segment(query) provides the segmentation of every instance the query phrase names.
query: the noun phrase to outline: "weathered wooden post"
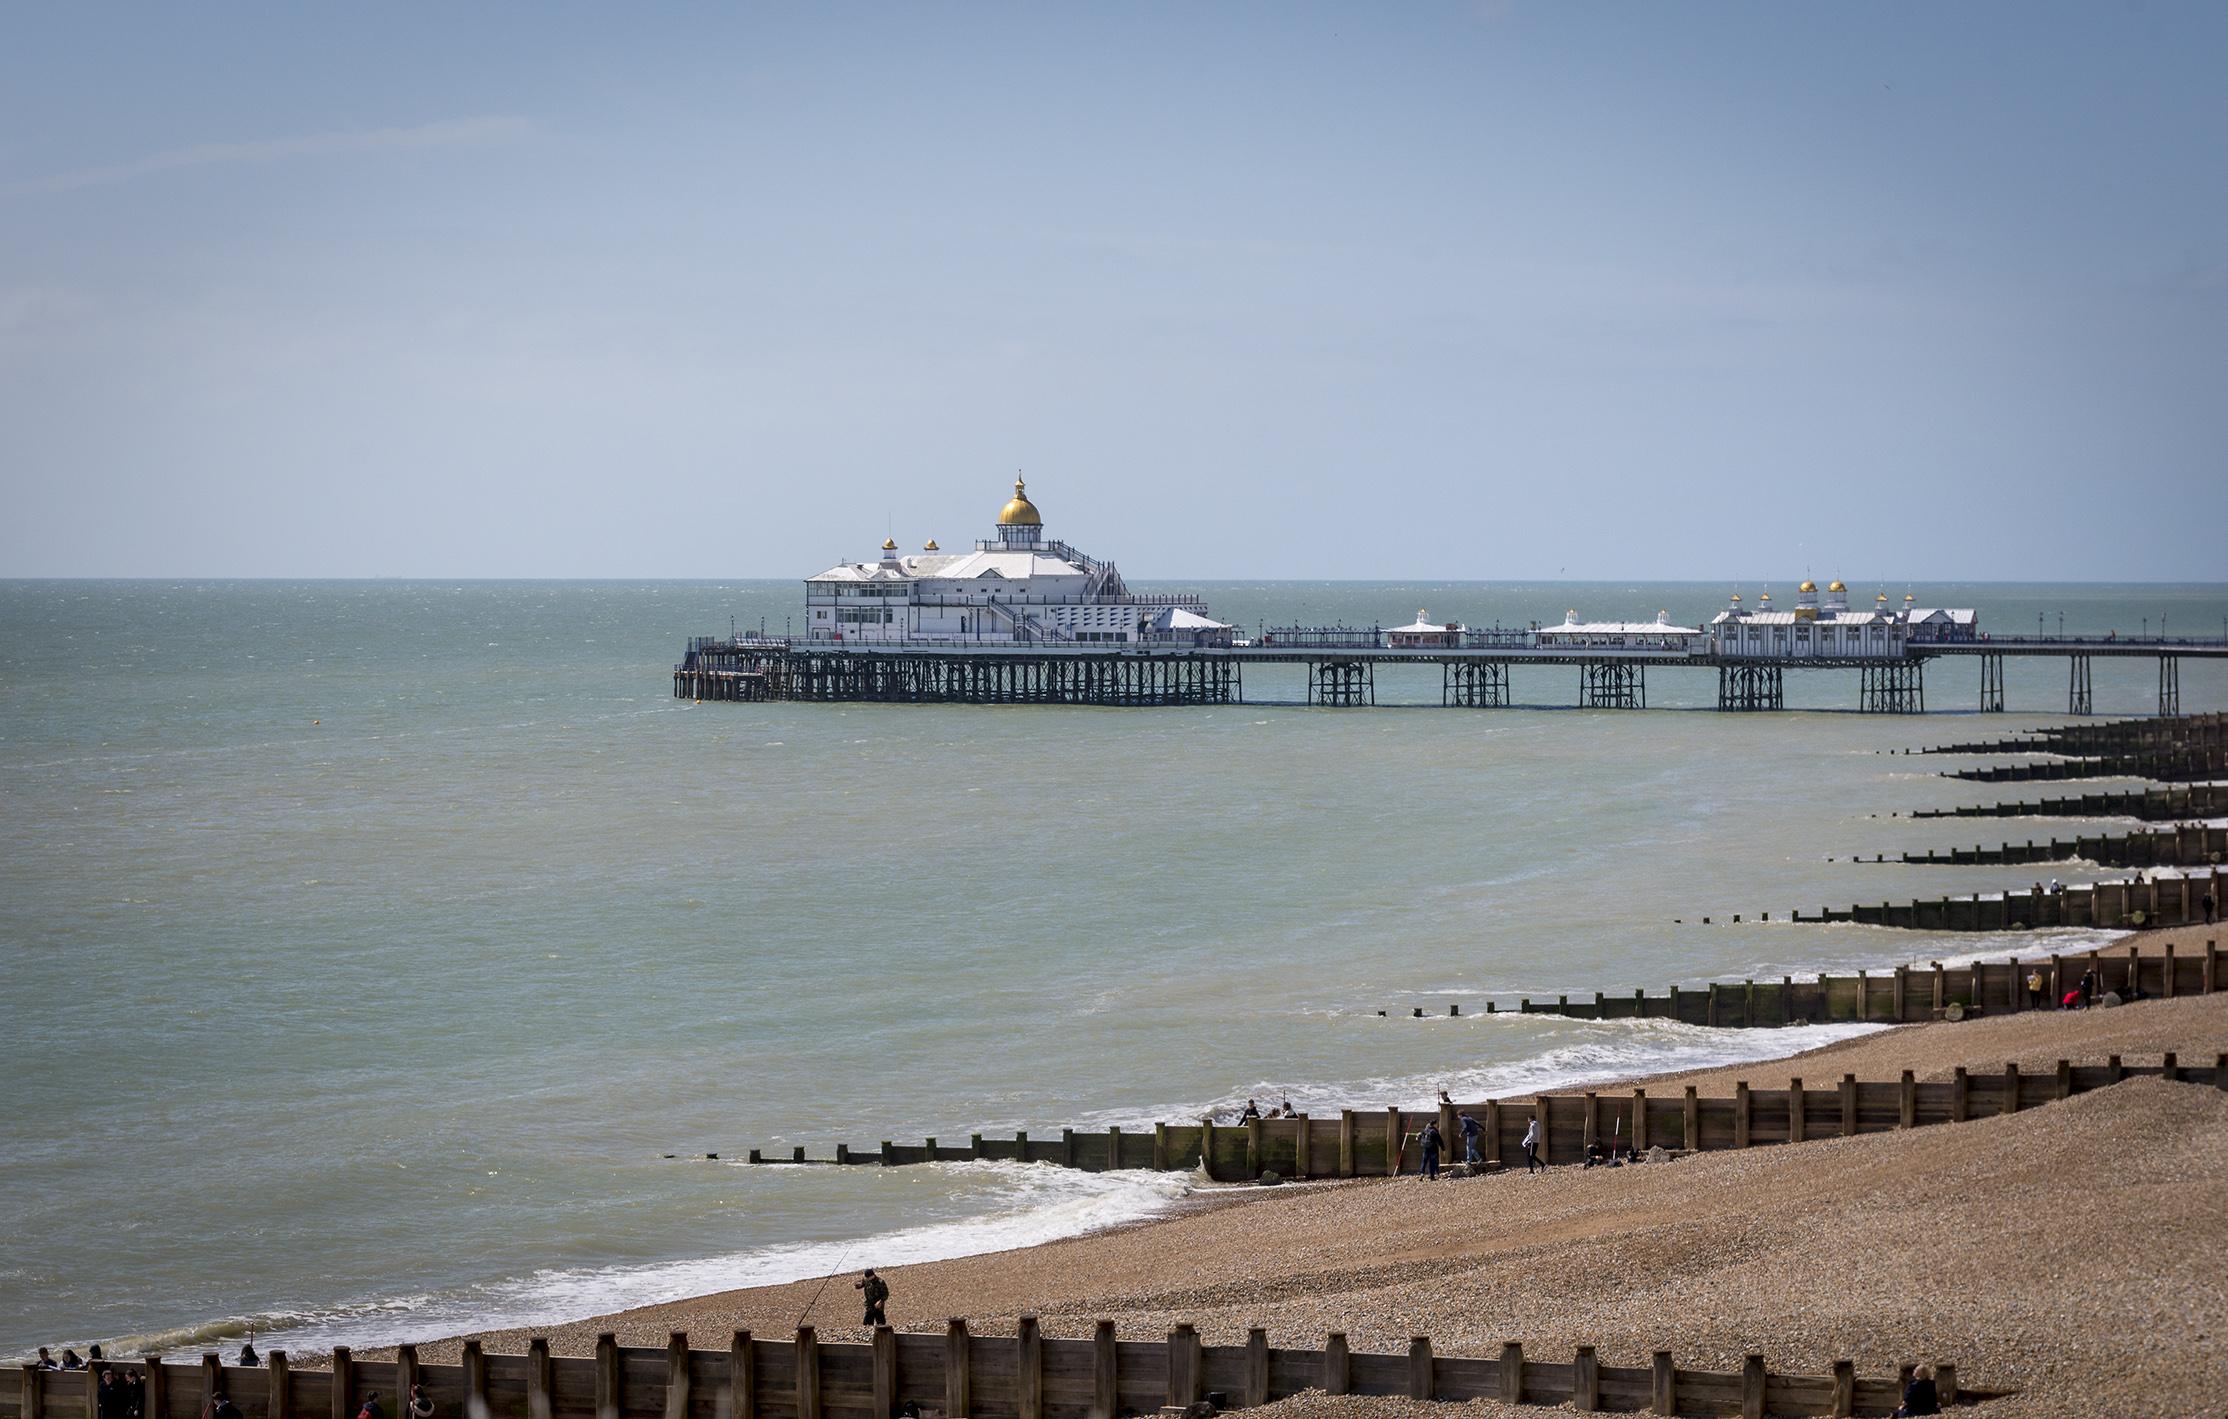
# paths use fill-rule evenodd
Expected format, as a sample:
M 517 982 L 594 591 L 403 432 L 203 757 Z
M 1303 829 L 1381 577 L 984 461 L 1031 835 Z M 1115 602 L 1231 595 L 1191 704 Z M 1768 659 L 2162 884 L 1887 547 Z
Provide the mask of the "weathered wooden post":
M 1828 1412 L 1837 1419 L 1847 1419 L 1855 1414 L 1855 1388 L 1854 1365 L 1852 1361 L 1845 1359 L 1833 1362 L 1832 1371 L 1833 1388 Z
M 2004 1088 L 2005 1100 L 2002 1112 L 2007 1114 L 2017 1112 L 2020 1106 L 2020 1072 L 2016 1062 L 2007 1062 L 2005 1069 L 2005 1079 Z
M 2202 986 L 2204 993 L 2210 994 L 2220 989 L 2220 975 L 2218 965 L 2219 949 L 2216 940 L 2207 940 L 2202 977 Z
M 1498 1099 L 1489 1099 L 1485 1105 L 1485 1118 L 1483 1125 L 1485 1136 L 1485 1159 L 1490 1164 L 1498 1165 L 1503 1163 L 1501 1106 Z
M 666 1378 L 664 1402 L 664 1419 L 689 1419 L 690 1388 L 688 1335 L 682 1331 L 670 1331 L 666 1351 Z
M 1932 977 L 1932 1011 L 1937 1014 L 1943 1010 L 1946 1004 L 1947 988 L 1945 967 L 1940 961 L 1930 962 Z
M 1579 1412 L 1595 1412 L 1599 1405 L 1599 1374 L 1595 1348 L 1587 1345 L 1576 1346 L 1573 1367 L 1573 1406 Z
M 1857 1081 L 1854 1073 L 1845 1073 L 1839 1086 L 1841 1119 L 1841 1132 L 1844 1137 L 1855 1136 L 1859 1130 L 1857 1102 Z
M 272 1350 L 266 1355 L 267 1383 L 266 1419 L 291 1419 L 292 1401 L 289 1362 L 285 1350 Z M 405 1406 L 407 1402 L 407 1390 L 404 1397 Z
M 1215 1126 L 1211 1118 L 1203 1118 L 1201 1122 L 1201 1169 L 1205 1177 L 1211 1181 L 1215 1180 L 1214 1165 Z
M 1955 1066 L 1951 1083 L 1950 1118 L 1952 1122 L 1966 1121 L 1969 1116 L 1969 1095 L 1970 1085 L 1968 1073 L 1964 1066 Z
M 19 1367 L 19 1419 L 39 1419 L 43 1402 L 44 1372 L 34 1364 L 24 1364 Z
M 2163 967 L 2162 998 L 2171 999 L 2175 996 L 2176 984 L 2176 957 L 2173 943 L 2169 941 L 2162 944 Z
M 1900 1074 L 1899 1127 L 1906 1130 L 1916 1125 L 1916 1084 L 1914 1071 L 1906 1069 Z
M 1522 1386 L 1524 1367 L 1523 1347 L 1519 1342 L 1509 1341 L 1503 1343 L 1499 1359 L 1500 1400 L 1505 1404 L 1518 1404 L 1522 1402 Z
M 208 1411 L 214 1396 L 227 1393 L 222 1370 L 221 1357 L 215 1352 L 205 1352 L 200 1359 L 204 1413 Z M 88 1388 L 94 1387 L 95 1381 L 88 1375 Z
M 1395 1106 L 1388 1108 L 1385 1129 L 1386 1159 L 1386 1174 L 1390 1176 L 1397 1175 L 1400 1169 L 1400 1158 L 1403 1139 L 1402 1134 L 1401 1111 Z
M 352 1403 L 353 1375 L 352 1358 L 348 1346 L 335 1346 L 331 1358 L 329 1410 L 333 1419 L 353 1419 L 355 1410 Z M 205 1407 L 209 1396 L 205 1391 L 204 1398 Z
M 1093 1342 L 1093 1396 L 1092 1419 L 1113 1419 L 1119 1407 L 1118 1392 L 1118 1349 L 1115 1324 L 1111 1319 L 1099 1319 L 1095 1324 Z
M 595 1419 L 621 1419 L 620 1396 L 621 1377 L 618 1351 L 614 1334 L 607 1332 L 599 1335 L 595 1347 L 595 1369 L 594 1392 Z
M 1655 1350 L 1652 1356 L 1651 1412 L 1658 1416 L 1674 1416 L 1677 1411 L 1676 1372 L 1673 1354 L 1667 1350 Z
M 1350 1393 L 1350 1359 L 1346 1334 L 1342 1332 L 1332 1332 L 1327 1336 L 1324 1354 L 1324 1389 L 1326 1394 L 1336 1396 Z
M 1247 1407 L 1258 1407 L 1268 1402 L 1268 1345 L 1265 1329 L 1253 1326 L 1248 1332 L 1242 1402 Z
M 552 1364 L 549 1343 L 545 1337 L 534 1337 L 529 1340 L 526 1369 L 526 1408 L 528 1419 L 552 1419 L 553 1410 L 552 1389 Z
M 1789 1121 L 1788 1126 L 1788 1142 L 1797 1143 L 1804 1141 L 1805 1122 L 1804 1117 L 1805 1102 L 1802 1080 L 1798 1077 L 1791 1077 L 1788 1092 Z
M 1179 1322 L 1169 1335 L 1169 1404 L 1187 1407 L 1199 1399 L 1201 1392 L 1201 1342 L 1193 1323 Z
M 1686 1085 L 1683 1094 L 1682 1133 L 1682 1149 L 1695 1152 L 1700 1149 L 1699 1103 L 1697 1089 L 1695 1085 Z
M 794 1345 L 795 1386 L 798 1419 L 822 1419 L 822 1390 L 816 1332 L 812 1325 L 801 1325 L 797 1328 Z
M 1029 1134 L 1024 1130 L 1017 1130 L 1015 1138 L 1017 1161 L 1024 1163 L 1030 1162 L 1029 1147 Z
M 2217 1090 L 2228 1091 L 2228 1052 L 2216 1055 L 2213 1076 L 2213 1082 Z
M 1042 1347 L 1038 1321 L 1034 1314 L 1017 1317 L 1016 1346 L 1016 1402 L 1019 1419 L 1043 1419 Z
M 751 1331 L 739 1329 L 732 1332 L 729 1353 L 727 1419 L 757 1419 L 757 1371 L 755 1346 Z
M 1649 1148 L 1646 1093 L 1644 1089 L 1636 1088 L 1633 1092 L 1631 1108 L 1632 1124 L 1630 1146 L 1635 1153 L 1644 1152 Z
M 967 1322 L 962 1318 L 948 1318 L 944 1357 L 945 1387 L 945 1410 L 950 1419 L 962 1419 L 971 1414 L 969 1347 Z
M 1258 1179 L 1262 1172 L 1264 1122 L 1258 1115 L 1245 1122 L 1245 1180 L 1250 1181 Z
M 2070 1097 L 2072 1092 L 2072 1067 L 2069 1060 L 2062 1059 L 2056 1062 L 2055 1091 L 2056 1099 L 2062 1101 Z
M 1165 1122 L 1156 1122 L 1154 1126 L 1151 1161 L 1154 1171 L 1164 1171 L 1170 1168 L 1167 1143 L 1167 1126 Z
M 1938 1397 L 1943 1406 L 1955 1405 L 1958 1398 L 1957 1376 L 1955 1363 L 1945 1362 L 1936 1365 L 1936 1383 Z
M 2161 1075 L 2164 1080 L 2175 1081 L 2180 1078 L 2176 1053 L 2168 1052 L 2163 1055 Z
M 1062 1166 L 1073 1169 L 1077 1166 L 1077 1157 L 1074 1131 L 1072 1127 L 1063 1127 L 1061 1132 Z
M 984 1156 L 984 1137 L 980 1132 L 970 1134 L 969 1149 L 972 1160 L 981 1160 Z
M 1760 1354 L 1751 1353 L 1744 1356 L 1742 1376 L 1742 1419 L 1764 1419 L 1766 1396 L 1766 1373 L 1764 1357 Z
M 1307 1114 L 1296 1114 L 1292 1118 L 1295 1128 L 1295 1157 L 1294 1172 L 1297 1179 L 1306 1180 L 1313 1176 L 1311 1152 L 1311 1120 Z
M 1338 1177 L 1351 1178 L 1356 1175 L 1355 1146 L 1355 1116 L 1351 1109 L 1341 1108 L 1340 1113 L 1338 1139 Z
M 421 1368 L 415 1346 L 411 1344 L 399 1344 L 396 1348 L 396 1391 L 394 1396 L 398 1415 L 405 1413 L 409 1404 L 413 1388 L 421 1382 Z
M 1431 1345 L 1428 1337 L 1411 1337 L 1408 1350 L 1407 1379 L 1409 1398 L 1427 1402 L 1431 1396 L 1433 1381 L 1433 1365 Z
M 150 1354 L 143 1357 L 146 1389 L 143 1412 L 147 1419 L 167 1419 L 169 1412 L 168 1387 L 168 1371 L 159 1354 Z M 25 1392 L 26 1408 L 22 1411 L 26 1416 L 37 1413 L 37 1396 L 35 1388 L 27 1388 Z
M 897 1349 L 895 1332 L 888 1324 L 874 1327 L 871 1337 L 871 1383 L 876 1418 L 896 1415 L 898 1403 Z
M 1599 1138 L 1599 1099 L 1596 1093 L 1589 1091 L 1584 1094 L 1582 1110 L 1582 1157 L 1585 1150 L 1597 1142 Z
M 486 1357 L 478 1340 L 465 1340 L 462 1345 L 460 1355 L 463 1388 L 465 1393 L 464 1408 L 465 1419 L 490 1419 Z
M 1743 1080 L 1735 1083 L 1734 1116 L 1734 1148 L 1744 1149 L 1750 1146 L 1751 1100 L 1748 1082 Z
M 1895 1023 L 1905 1023 L 1908 1018 L 1908 967 L 1900 965 L 1895 968 L 1893 980 L 1892 997 L 1893 1018 Z
M 1123 1169 L 1122 1153 L 1123 1131 L 1119 1125 L 1110 1125 L 1108 1129 L 1108 1152 L 1107 1171 L 1118 1171 Z

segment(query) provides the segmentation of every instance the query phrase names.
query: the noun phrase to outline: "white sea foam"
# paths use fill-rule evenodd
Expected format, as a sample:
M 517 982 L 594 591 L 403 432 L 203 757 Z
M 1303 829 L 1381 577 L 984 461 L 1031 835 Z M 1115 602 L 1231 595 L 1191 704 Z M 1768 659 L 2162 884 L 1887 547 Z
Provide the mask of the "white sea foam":
M 161 1336 L 119 1338 L 108 1343 L 121 1352 L 208 1344 L 253 1332 L 261 1346 L 317 1354 L 341 1344 L 359 1348 L 423 1341 L 467 1332 L 548 1324 L 712 1293 L 831 1275 L 849 1263 L 885 1267 L 1021 1248 L 1146 1219 L 1164 1212 L 1203 1181 L 1194 1174 L 1140 1172 L 1086 1173 L 1044 1164 L 965 1162 L 929 1165 L 924 1171 L 940 1175 L 981 1209 L 977 1216 L 946 1219 L 850 1238 L 783 1244 L 651 1264 L 542 1270 L 517 1280 L 428 1294 L 373 1298 L 322 1309 L 234 1319 Z M 735 1164 L 750 1176 L 787 1181 L 788 1168 Z

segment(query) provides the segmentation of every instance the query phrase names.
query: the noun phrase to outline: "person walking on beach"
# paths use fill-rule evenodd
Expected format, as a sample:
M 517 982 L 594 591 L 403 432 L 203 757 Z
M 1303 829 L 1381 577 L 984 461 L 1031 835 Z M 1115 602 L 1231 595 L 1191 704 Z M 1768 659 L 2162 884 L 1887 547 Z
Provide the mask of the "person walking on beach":
M 862 1292 L 864 1307 L 862 1325 L 871 1328 L 888 1324 L 885 1308 L 890 1292 L 886 1281 L 879 1277 L 872 1268 L 866 1268 L 854 1286 Z
M 405 1407 L 407 1415 L 412 1419 L 431 1419 L 435 1412 L 435 1405 L 425 1393 L 422 1384 L 413 1384 L 410 1388 Z
M 2032 1010 L 2041 1008 L 2042 1002 L 2043 978 L 2039 969 L 2031 969 L 2025 981 L 2028 1001 L 2028 1008 Z
M 2215 898 L 2209 890 L 2201 898 L 2201 906 L 2205 924 L 2209 927 L 2215 925 L 2216 907 Z
M 1458 1114 L 1459 1126 L 1465 1153 L 1465 1163 L 1474 1167 L 1483 1162 L 1480 1152 L 1480 1139 L 1482 1135 L 1482 1127 L 1474 1117 L 1466 1112 Z
M 362 1404 L 357 1411 L 356 1419 L 384 1419 L 384 1411 L 378 1400 L 378 1390 L 367 1391 Z M 213 1414 L 210 1419 L 239 1419 L 238 1412 L 235 1408 L 231 1414 Z
M 1443 1138 L 1435 1121 L 1427 1123 L 1418 1136 L 1421 1152 L 1421 1176 L 1428 1180 L 1436 1180 L 1439 1174 L 1440 1154 L 1443 1144 Z
M 1546 1167 L 1539 1157 L 1539 1149 L 1541 1141 L 1541 1127 L 1539 1117 L 1535 1114 L 1529 1122 L 1521 1143 L 1526 1158 L 1528 1174 Z

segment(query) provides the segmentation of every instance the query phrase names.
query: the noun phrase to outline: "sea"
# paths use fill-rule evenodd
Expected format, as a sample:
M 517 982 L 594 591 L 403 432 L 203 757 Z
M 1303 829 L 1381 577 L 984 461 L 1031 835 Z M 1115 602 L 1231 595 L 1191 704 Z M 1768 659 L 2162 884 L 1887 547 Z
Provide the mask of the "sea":
M 1022 1245 L 1157 1214 L 1202 1179 L 976 1163 L 898 1169 L 747 1166 L 746 1150 L 836 1145 L 1228 1115 L 1248 1098 L 1315 1111 L 1502 1094 L 1796 1052 L 1858 1027 L 1739 1031 L 1486 1013 L 1486 1002 L 2090 945 L 2084 932 L 1960 936 L 1787 923 L 1788 911 L 2097 876 L 2083 865 L 2017 870 L 1860 864 L 1857 856 L 2049 834 L 2075 825 L 1899 817 L 2037 789 L 1956 782 L 1900 750 L 2062 722 L 2066 666 L 2012 661 L 2007 714 L 1979 716 L 1977 663 L 1932 666 L 1925 718 L 1858 715 L 1853 674 L 1790 675 L 1787 714 L 1718 714 L 1710 673 L 1650 671 L 1647 713 L 1578 711 L 1575 668 L 1517 668 L 1514 709 L 1442 709 L 1436 671 L 1380 671 L 1375 709 L 1308 708 L 1297 671 L 1247 670 L 1244 704 L 1175 709 L 686 703 L 669 678 L 687 636 L 791 625 L 799 582 L 0 582 L 0 1078 L 0 1357 L 66 1344 L 190 1351 L 247 1336 L 306 1352 L 564 1320 L 730 1287 Z M 1724 600 L 1722 585 L 1206 583 L 1213 611 L 1236 624 L 1401 625 L 1419 610 L 1478 626 L 1587 618 L 1705 620 Z M 1958 585 L 1919 588 L 1922 603 L 1973 606 L 1995 631 L 2228 632 L 2228 586 Z M 2152 713 L 2154 661 L 2096 661 L 2098 713 Z M 2228 668 L 2184 662 L 2183 707 L 2228 708 Z

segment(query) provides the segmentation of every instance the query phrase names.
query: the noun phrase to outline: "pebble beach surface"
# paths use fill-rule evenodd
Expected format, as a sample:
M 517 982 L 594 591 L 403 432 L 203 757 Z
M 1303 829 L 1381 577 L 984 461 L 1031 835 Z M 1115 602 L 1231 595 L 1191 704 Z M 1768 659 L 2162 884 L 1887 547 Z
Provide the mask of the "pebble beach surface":
M 1275 1345 L 1310 1346 L 1341 1329 L 1357 1350 L 1400 1351 L 1420 1333 L 1443 1355 L 1490 1355 L 1511 1338 L 1543 1360 L 1591 1343 L 1605 1364 L 1644 1365 L 1655 1348 L 1675 1350 L 1682 1365 L 1737 1370 L 1744 1352 L 1762 1351 L 1776 1369 L 1821 1373 L 1840 1357 L 1875 1375 L 1918 1360 L 1954 1360 L 1966 1385 L 2023 1391 L 1987 1408 L 2002 1415 L 2217 1415 L 2228 1396 L 2228 1090 L 2141 1078 L 2013 1116 L 1899 1133 L 1698 1155 L 1657 1167 L 1502 1175 L 1432 1184 L 1410 1179 L 1203 1191 L 1198 1204 L 1171 1218 L 1019 1250 L 891 1269 L 891 1318 L 901 1330 L 937 1330 L 953 1315 L 993 1334 L 1034 1313 L 1049 1335 L 1088 1336 L 1095 1318 L 1114 1318 L 1123 1337 L 1158 1337 L 1177 1321 L 1193 1321 L 1209 1343 L 1237 1343 L 1257 1324 Z M 2228 994 L 2065 1015 L 2050 1012 L 1886 1031 L 1799 1059 L 1692 1077 L 1709 1090 L 1744 1077 L 1757 1087 L 1913 1070 L 1921 1077 L 2121 1055 L 2145 1063 L 2170 1048 L 2193 1066 L 2228 1051 Z M 859 1339 L 846 1279 L 734 1291 L 545 1329 L 557 1353 L 587 1354 L 602 1330 L 631 1345 L 661 1345 L 674 1329 L 719 1347 L 735 1327 L 783 1335 L 807 1312 L 825 1341 Z M 1276 1408 L 1313 1419 L 1405 1419 L 1406 1402 L 1305 1396 Z M 523 1350 L 527 1332 L 483 1334 L 490 1350 Z M 425 1360 L 453 1359 L 454 1341 L 420 1345 Z

